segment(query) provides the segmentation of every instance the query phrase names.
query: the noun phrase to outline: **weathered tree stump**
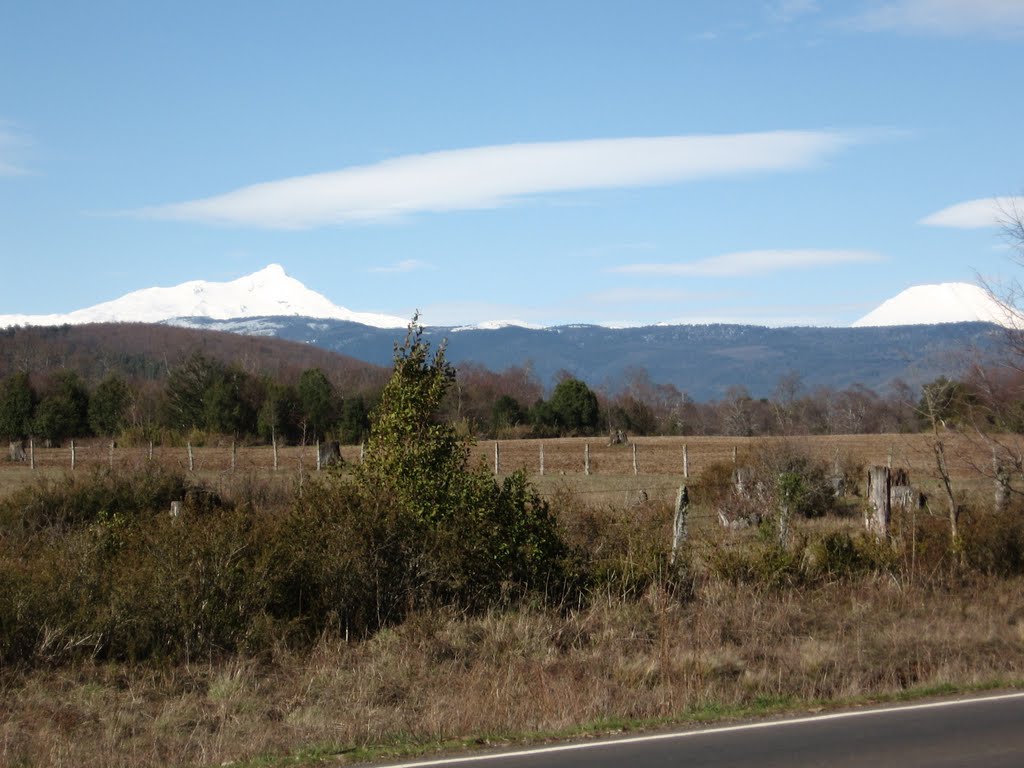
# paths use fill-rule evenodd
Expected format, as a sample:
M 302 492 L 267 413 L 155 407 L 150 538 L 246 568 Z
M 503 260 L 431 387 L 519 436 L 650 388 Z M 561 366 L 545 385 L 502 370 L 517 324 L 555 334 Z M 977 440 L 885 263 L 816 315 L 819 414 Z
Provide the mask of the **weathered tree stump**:
M 14 462 L 25 462 L 27 457 L 24 441 L 17 440 L 19 441 L 10 441 L 9 446 L 10 460 Z
M 868 477 L 868 505 L 865 521 L 866 529 L 880 539 L 888 536 L 889 526 L 891 515 L 891 470 L 886 466 L 876 466 L 869 469 Z
M 317 452 L 318 458 L 317 465 L 319 469 L 341 464 L 342 460 L 339 441 L 328 441 L 317 444 Z

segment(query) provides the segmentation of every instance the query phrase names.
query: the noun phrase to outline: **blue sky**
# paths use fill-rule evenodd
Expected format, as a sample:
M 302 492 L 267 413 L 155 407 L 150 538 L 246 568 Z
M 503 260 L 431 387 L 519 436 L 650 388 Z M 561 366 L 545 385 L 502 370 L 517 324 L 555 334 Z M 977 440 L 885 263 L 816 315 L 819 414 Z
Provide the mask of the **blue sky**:
M 1015 268 L 992 214 L 994 198 L 1024 191 L 1020 130 L 1024 122 L 1024 0 L 783 0 L 419 2 L 58 2 L 0 3 L 0 314 L 65 312 L 143 287 L 235 278 L 272 263 L 349 309 L 408 316 L 417 306 L 432 325 L 513 319 L 536 323 L 736 322 L 845 325 L 911 284 L 1013 277 Z

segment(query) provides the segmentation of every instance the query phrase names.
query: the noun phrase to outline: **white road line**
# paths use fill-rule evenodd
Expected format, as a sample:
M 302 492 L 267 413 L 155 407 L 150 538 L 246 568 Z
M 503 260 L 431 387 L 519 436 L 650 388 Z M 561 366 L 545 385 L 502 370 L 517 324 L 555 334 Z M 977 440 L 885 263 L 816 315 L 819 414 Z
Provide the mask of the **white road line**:
M 483 754 L 460 757 L 438 758 L 414 762 L 394 763 L 380 768 L 420 768 L 497 760 L 579 750 L 604 748 L 632 744 L 690 738 L 716 734 L 771 728 L 894 713 L 950 707 L 1024 698 L 1024 692 L 1020 692 L 976 698 L 947 700 L 900 706 L 847 711 L 779 720 L 749 723 L 678 732 L 663 733 L 558 745 L 496 753 Z

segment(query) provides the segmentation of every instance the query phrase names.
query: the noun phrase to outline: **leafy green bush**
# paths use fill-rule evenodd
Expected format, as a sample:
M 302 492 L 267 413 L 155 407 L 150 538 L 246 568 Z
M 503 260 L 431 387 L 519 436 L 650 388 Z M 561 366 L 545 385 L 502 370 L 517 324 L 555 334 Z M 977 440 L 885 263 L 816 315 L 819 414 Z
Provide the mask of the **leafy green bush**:
M 545 589 L 560 580 L 565 547 L 549 504 L 529 485 L 523 473 L 516 473 L 498 484 L 484 465 L 469 466 L 469 440 L 437 416 L 455 374 L 445 359 L 443 345 L 432 354 L 414 318 L 403 346 L 396 346 L 394 370 L 372 415 L 364 461 L 350 478 L 331 478 L 301 498 L 297 513 L 302 518 L 319 517 L 346 534 L 343 549 L 335 554 L 358 579 L 337 576 L 323 608 L 361 631 L 379 627 L 419 604 L 448 604 L 475 610 Z M 318 578 L 306 573 L 311 585 Z

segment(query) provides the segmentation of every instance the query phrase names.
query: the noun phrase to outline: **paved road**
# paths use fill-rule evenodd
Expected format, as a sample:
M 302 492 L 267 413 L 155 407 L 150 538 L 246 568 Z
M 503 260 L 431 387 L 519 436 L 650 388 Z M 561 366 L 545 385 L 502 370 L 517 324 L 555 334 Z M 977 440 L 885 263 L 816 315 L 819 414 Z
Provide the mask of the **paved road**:
M 599 740 L 502 753 L 492 753 L 400 763 L 403 768 L 457 766 L 493 768 L 697 768 L 705 766 L 748 766 L 759 768 L 801 768 L 805 766 L 897 768 L 961 766 L 973 768 L 1024 768 L 1024 692 L 873 709 L 861 709 L 827 714 L 616 739 Z

